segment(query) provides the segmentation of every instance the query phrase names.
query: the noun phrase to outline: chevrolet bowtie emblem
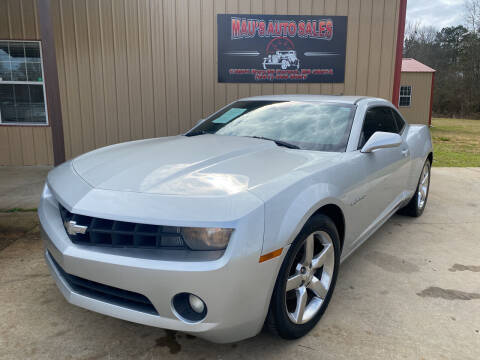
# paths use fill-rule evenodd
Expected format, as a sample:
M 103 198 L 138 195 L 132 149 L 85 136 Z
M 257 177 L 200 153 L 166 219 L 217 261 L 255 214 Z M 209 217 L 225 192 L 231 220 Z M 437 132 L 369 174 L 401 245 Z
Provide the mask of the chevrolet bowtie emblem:
M 81 225 L 77 225 L 76 221 L 71 220 L 69 221 L 65 221 L 64 224 L 66 230 L 69 235 L 85 234 L 87 230 L 88 227 L 86 226 Z

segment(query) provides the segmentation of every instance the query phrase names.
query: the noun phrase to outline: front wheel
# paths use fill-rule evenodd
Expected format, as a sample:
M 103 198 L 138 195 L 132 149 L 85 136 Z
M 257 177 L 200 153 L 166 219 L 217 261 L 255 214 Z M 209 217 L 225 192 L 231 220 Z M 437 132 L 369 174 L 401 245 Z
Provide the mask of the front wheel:
M 305 335 L 317 324 L 327 307 L 333 292 L 338 272 L 340 256 L 340 242 L 337 230 L 332 220 L 323 214 L 319 214 L 314 216 L 308 221 L 291 246 L 285 258 L 280 270 L 272 297 L 266 324 L 273 332 L 286 339 L 295 339 Z

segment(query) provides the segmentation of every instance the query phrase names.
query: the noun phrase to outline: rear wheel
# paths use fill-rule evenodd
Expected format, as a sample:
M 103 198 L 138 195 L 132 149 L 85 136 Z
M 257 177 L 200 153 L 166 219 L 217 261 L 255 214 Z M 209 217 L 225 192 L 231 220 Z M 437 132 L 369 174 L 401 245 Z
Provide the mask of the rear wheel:
M 319 214 L 312 217 L 306 224 L 291 246 L 280 270 L 272 297 L 271 303 L 267 320 L 267 326 L 274 332 L 286 339 L 293 339 L 298 338 L 306 334 L 317 324 L 327 307 L 333 292 L 338 272 L 340 253 L 340 244 L 337 230 L 332 220 L 325 215 Z
M 422 170 L 416 190 L 414 195 L 408 204 L 404 208 L 400 209 L 399 213 L 405 215 L 413 217 L 418 217 L 422 215 L 426 205 L 428 197 L 430 181 L 431 168 L 431 164 L 429 159 L 427 159 Z

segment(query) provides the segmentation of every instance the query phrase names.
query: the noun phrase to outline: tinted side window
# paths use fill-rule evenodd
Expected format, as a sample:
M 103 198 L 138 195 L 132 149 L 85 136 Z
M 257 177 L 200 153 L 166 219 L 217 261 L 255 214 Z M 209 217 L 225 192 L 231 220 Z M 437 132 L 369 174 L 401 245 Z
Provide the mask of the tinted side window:
M 398 133 L 401 133 L 406 125 L 405 122 L 401 116 L 393 109 L 390 110 L 392 111 L 395 121 L 396 125 L 398 129 Z
M 361 148 L 375 132 L 380 131 L 385 132 L 398 133 L 398 129 L 390 108 L 388 107 L 376 107 L 368 110 L 365 117 L 359 143 L 359 148 Z

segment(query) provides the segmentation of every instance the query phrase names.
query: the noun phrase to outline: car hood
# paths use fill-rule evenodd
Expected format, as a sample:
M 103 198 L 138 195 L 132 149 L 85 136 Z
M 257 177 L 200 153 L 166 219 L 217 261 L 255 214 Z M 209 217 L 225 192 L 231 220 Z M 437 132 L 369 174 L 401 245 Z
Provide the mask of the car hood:
M 226 196 L 248 190 L 283 176 L 287 176 L 311 163 L 321 161 L 332 160 L 335 154 L 289 149 L 277 146 L 274 142 L 244 137 L 212 135 L 208 134 L 193 137 L 177 136 L 128 142 L 99 149 L 83 155 L 73 160 L 73 168 L 90 186 L 100 189 L 171 195 L 206 196 Z

